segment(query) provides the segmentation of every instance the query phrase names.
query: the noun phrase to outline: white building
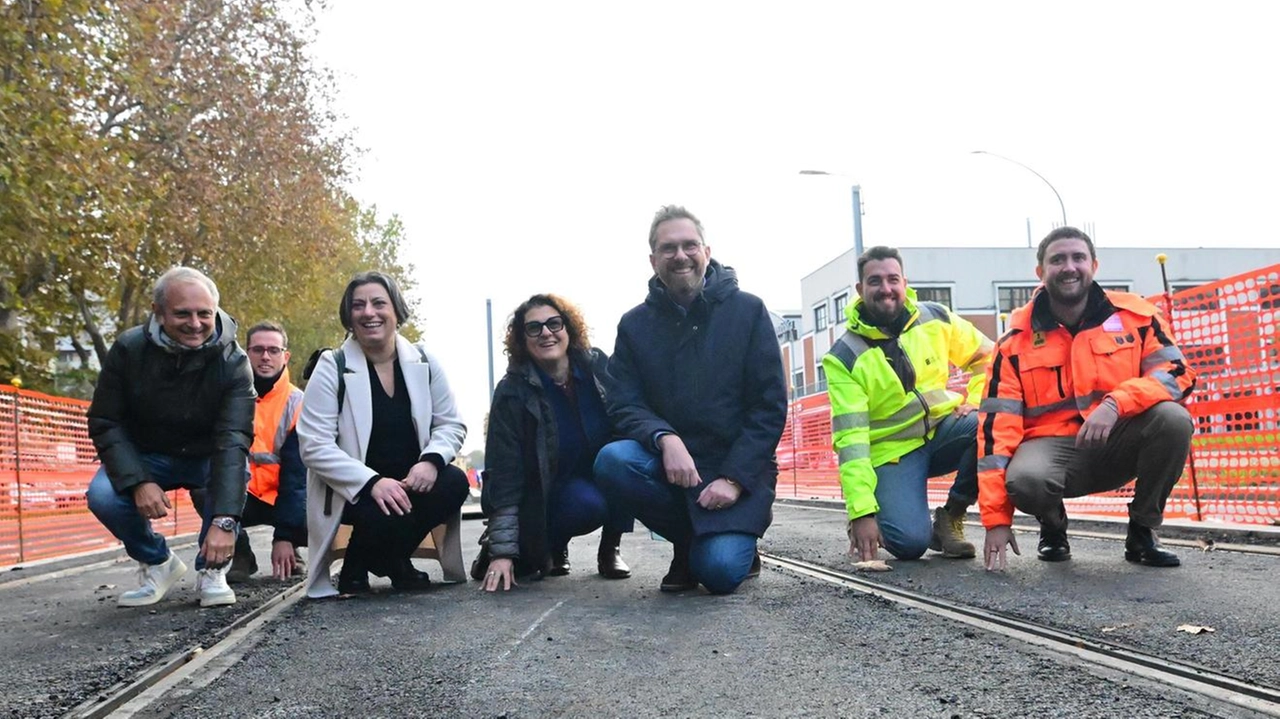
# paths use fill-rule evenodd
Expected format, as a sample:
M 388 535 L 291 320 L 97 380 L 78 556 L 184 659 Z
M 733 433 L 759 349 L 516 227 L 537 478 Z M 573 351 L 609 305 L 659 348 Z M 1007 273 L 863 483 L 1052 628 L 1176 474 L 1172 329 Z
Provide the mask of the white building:
M 989 248 L 913 247 L 900 249 L 905 264 L 904 273 L 920 299 L 944 303 L 994 339 L 1002 330 L 1003 315 L 1026 303 L 1037 284 L 1035 248 Z M 856 300 L 857 256 L 852 248 L 801 279 L 802 304 L 799 333 L 780 334 L 784 363 L 794 396 L 826 391 L 820 360 L 843 330 L 844 310 Z M 1234 248 L 1163 249 L 1167 257 L 1166 269 L 1173 292 L 1280 262 L 1280 249 Z M 1164 292 L 1157 256 L 1161 249 L 1098 247 L 1099 268 L 1094 279 L 1104 287 L 1149 296 Z

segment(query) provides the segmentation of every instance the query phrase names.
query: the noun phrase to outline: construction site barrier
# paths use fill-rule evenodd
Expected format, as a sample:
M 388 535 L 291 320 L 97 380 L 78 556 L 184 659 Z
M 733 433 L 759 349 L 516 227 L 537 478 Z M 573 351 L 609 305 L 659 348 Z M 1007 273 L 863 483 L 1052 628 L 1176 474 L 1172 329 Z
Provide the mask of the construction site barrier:
M 1197 426 L 1187 467 L 1166 504 L 1166 518 L 1262 525 L 1280 525 L 1280 333 L 1280 264 L 1170 294 L 1148 298 L 1162 309 L 1188 362 L 1198 373 L 1197 387 L 1187 404 Z M 805 498 L 841 498 L 837 462 L 831 446 L 831 416 L 828 396 L 824 393 L 793 400 L 778 451 L 779 468 L 778 495 Z M 1065 501 L 1070 513 L 1125 517 L 1134 489 L 1132 483 L 1118 490 Z M 930 504 L 944 504 L 951 478 L 934 478 L 929 481 Z M 962 393 L 966 378 L 956 373 L 950 385 Z
M 88 402 L 53 396 L 0 384 L 0 567 L 118 546 L 117 540 L 96 520 L 87 507 L 85 492 L 98 467 L 96 452 L 88 436 L 86 418 Z M 186 491 L 170 492 L 172 506 L 167 517 L 152 522 L 153 530 L 167 536 L 197 532 L 201 523 Z

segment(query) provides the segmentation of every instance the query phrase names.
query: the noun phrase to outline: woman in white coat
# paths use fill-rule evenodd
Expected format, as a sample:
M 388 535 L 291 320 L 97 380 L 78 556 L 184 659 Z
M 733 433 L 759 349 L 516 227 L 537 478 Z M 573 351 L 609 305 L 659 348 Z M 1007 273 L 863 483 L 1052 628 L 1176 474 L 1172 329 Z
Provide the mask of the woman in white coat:
M 303 462 L 308 468 L 307 508 L 309 539 L 307 594 L 310 599 L 369 591 L 368 572 L 390 578 L 397 589 L 416 589 L 428 584 L 427 575 L 414 569 L 410 556 L 429 531 L 456 513 L 466 498 L 469 489 L 464 472 L 452 465 L 466 434 L 445 375 L 434 358 L 423 349 L 400 336 L 396 330 L 407 318 L 407 307 L 394 280 L 379 272 L 365 272 L 351 279 L 340 304 L 340 319 L 349 336 L 338 350 L 322 355 L 306 388 L 297 430 Z M 333 586 L 329 571 L 333 541 L 342 523 L 353 525 L 337 587 Z

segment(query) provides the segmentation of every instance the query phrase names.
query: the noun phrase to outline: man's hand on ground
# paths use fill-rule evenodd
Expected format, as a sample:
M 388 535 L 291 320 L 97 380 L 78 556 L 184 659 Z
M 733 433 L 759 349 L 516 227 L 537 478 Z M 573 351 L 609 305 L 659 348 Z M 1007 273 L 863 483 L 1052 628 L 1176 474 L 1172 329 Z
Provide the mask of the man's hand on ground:
M 674 434 L 666 434 L 661 437 L 659 441 L 662 453 L 662 460 L 664 469 L 668 482 L 677 486 L 688 488 L 697 487 L 701 482 L 696 467 L 692 458 L 680 437 Z
M 1020 556 L 1020 551 L 1010 525 L 995 526 L 987 530 L 983 554 L 985 570 L 990 571 L 1004 571 L 1007 566 L 1007 552 L 1006 547 L 1011 547 L 1014 553 Z
M 274 579 L 289 579 L 294 571 L 296 564 L 294 544 L 287 540 L 273 540 L 271 557 Z
M 877 550 L 881 543 L 881 537 L 876 518 L 872 514 L 854 519 L 849 521 L 848 531 L 850 542 L 850 555 L 857 557 L 859 561 L 871 561 L 876 559 Z

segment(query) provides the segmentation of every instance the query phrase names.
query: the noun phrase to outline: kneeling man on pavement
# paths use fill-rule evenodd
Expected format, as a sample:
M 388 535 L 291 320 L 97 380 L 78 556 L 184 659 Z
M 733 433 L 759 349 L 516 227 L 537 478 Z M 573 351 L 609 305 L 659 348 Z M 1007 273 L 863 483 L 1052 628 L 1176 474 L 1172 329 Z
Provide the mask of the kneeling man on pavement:
M 841 486 L 849 516 L 850 553 L 862 561 L 875 560 L 878 545 L 898 559 L 918 559 L 929 547 L 951 558 L 973 558 L 976 548 L 964 539 L 963 518 L 977 498 L 976 451 L 976 403 L 982 395 L 994 344 L 972 324 L 938 303 L 920 302 L 908 286 L 899 250 L 878 245 L 867 250 L 858 260 L 858 298 L 848 312 L 847 329 L 823 359 L 832 413 L 833 446 L 838 456 Z M 930 516 L 927 495 L 928 477 L 957 473 L 946 504 Z M 952 365 L 970 373 L 967 398 L 947 388 Z

